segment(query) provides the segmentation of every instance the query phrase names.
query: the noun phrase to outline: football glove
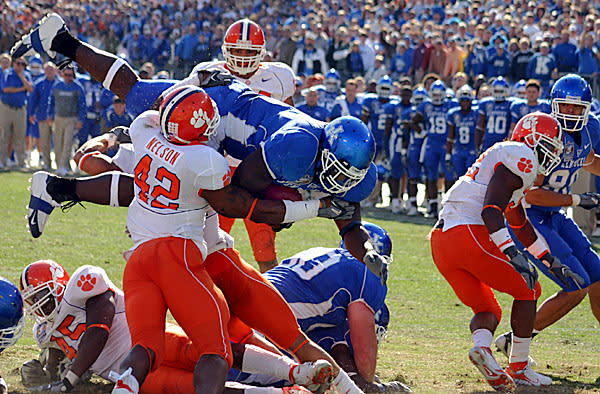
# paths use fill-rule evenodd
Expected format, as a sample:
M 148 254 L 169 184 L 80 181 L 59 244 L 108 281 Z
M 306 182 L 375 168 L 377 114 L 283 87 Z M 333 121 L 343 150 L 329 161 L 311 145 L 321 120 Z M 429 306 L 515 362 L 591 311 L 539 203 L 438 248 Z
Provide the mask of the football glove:
M 574 205 L 589 210 L 598 207 L 600 204 L 600 194 L 591 192 L 585 192 L 587 193 L 578 194 L 580 200 Z
M 66 378 L 61 381 L 53 382 L 49 384 L 28 388 L 34 392 L 55 392 L 64 393 L 72 391 L 73 387 Z
M 566 286 L 571 287 L 571 285 L 568 280 L 569 278 L 573 280 L 578 288 L 581 289 L 581 287 L 585 282 L 583 278 L 579 275 L 573 271 L 567 266 L 561 263 L 559 259 L 548 253 L 541 258 L 549 263 L 549 269 L 558 279 L 562 283 Z
M 350 220 L 353 216 L 356 208 L 354 204 L 336 197 L 330 197 L 321 199 L 320 208 L 319 208 L 317 216 L 320 217 L 337 220 Z
M 222 71 L 216 70 L 212 71 L 202 70 L 198 72 L 198 78 L 199 82 L 198 87 L 202 88 L 206 88 L 218 86 L 224 86 L 228 85 L 233 81 L 234 77 L 230 74 Z
M 369 270 L 379 277 L 381 282 L 382 286 L 386 284 L 388 274 L 389 266 L 389 260 L 385 257 L 379 254 L 374 250 L 368 250 L 364 256 L 363 261 Z
M 124 126 L 119 126 L 112 128 L 109 132 L 113 133 L 117 138 L 118 143 L 131 143 L 131 138 L 129 134 L 129 128 Z
M 42 363 L 37 359 L 32 359 L 22 364 L 21 371 L 20 370 L 21 376 L 22 384 L 27 387 L 43 384 L 49 383 L 51 379 L 50 373 L 44 369 Z
M 538 273 L 535 267 L 530 263 L 526 257 L 517 250 L 515 246 L 508 247 L 504 252 L 509 258 L 509 262 L 513 267 L 522 277 L 525 281 L 527 285 L 530 290 L 534 290 L 535 288 L 538 277 Z
M 382 393 L 394 393 L 409 392 L 413 392 L 407 385 L 401 382 L 397 381 L 389 381 L 391 382 L 383 383 L 377 383 L 377 384 L 380 389 Z

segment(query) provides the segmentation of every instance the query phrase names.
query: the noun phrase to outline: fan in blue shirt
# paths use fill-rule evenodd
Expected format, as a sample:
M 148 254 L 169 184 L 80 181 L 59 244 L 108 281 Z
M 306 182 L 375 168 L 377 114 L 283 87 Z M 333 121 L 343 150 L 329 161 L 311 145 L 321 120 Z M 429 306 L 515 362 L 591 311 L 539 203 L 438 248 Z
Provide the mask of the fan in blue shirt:
M 548 43 L 542 42 L 540 45 L 540 53 L 536 53 L 529 62 L 527 69 L 527 74 L 528 78 L 537 79 L 540 83 L 542 90 L 542 96 L 547 97 L 549 90 L 551 79 L 556 78 L 557 74 L 557 63 L 554 55 L 550 54 L 550 49 Z

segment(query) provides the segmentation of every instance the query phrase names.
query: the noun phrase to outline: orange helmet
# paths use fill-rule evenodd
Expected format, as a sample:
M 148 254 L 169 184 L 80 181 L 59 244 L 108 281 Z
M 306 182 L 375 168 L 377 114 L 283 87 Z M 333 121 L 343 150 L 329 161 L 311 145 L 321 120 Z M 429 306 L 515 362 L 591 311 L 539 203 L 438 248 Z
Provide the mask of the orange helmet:
M 169 92 L 160 105 L 159 110 L 159 121 L 162 133 L 167 140 L 176 144 L 196 144 L 207 141 L 209 136 L 215 133 L 220 120 L 219 112 L 215 103 L 206 93 L 203 89 L 190 85 L 185 85 L 176 88 Z
M 58 305 L 62 300 L 67 284 L 70 278 L 65 269 L 58 263 L 52 260 L 40 260 L 30 264 L 24 269 L 20 279 L 20 288 L 24 302 L 25 309 L 28 314 L 39 319 L 53 320 L 56 314 Z
M 535 112 L 522 117 L 514 128 L 511 140 L 525 143 L 536 152 L 539 164 L 538 171 L 542 175 L 547 176 L 557 167 L 561 160 L 561 156 L 563 148 L 562 137 L 562 130 L 560 124 L 553 117 L 548 114 L 540 112 Z
M 224 41 L 222 45 L 222 52 L 226 60 L 228 68 L 233 72 L 240 75 L 246 75 L 255 72 L 259 67 L 261 61 L 266 53 L 264 33 L 258 24 L 248 19 L 241 19 L 230 25 L 225 34 Z M 244 49 L 254 51 L 254 54 L 244 55 L 235 55 L 230 52 L 234 49 Z

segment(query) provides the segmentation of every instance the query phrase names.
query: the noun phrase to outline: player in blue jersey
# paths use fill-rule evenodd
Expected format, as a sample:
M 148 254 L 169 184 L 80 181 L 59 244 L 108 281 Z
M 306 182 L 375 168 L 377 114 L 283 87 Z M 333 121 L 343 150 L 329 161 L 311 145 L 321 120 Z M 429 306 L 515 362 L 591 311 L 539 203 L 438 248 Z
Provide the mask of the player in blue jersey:
M 438 207 L 437 199 L 438 197 L 438 180 L 440 173 L 446 174 L 445 162 L 446 144 L 448 130 L 446 116 L 449 110 L 458 105 L 453 101 L 446 100 L 446 88 L 442 81 L 437 80 L 431 86 L 429 90 L 429 100 L 426 100 L 419 105 L 416 113 L 411 121 L 411 128 L 418 131 L 422 131 L 419 125 L 421 121 L 425 122 L 427 129 L 427 137 L 424 144 L 424 166 L 426 173 L 427 183 L 426 187 L 427 209 L 427 215 L 428 217 L 437 219 Z M 446 190 L 450 187 L 447 183 Z
M 508 137 L 511 118 L 510 111 L 510 107 L 512 100 L 509 96 L 509 85 L 503 77 L 498 77 L 492 84 L 492 97 L 486 97 L 479 102 L 479 117 L 475 141 L 475 145 L 478 152 L 485 151 L 494 144 L 503 140 Z
M 600 140 L 600 121 L 593 115 L 589 114 L 591 103 L 591 89 L 584 79 L 574 74 L 567 74 L 559 79 L 554 85 L 551 92 L 552 108 L 552 115 L 562 126 L 564 148 L 560 164 L 545 178 L 539 187 L 531 190 L 526 195 L 526 201 L 532 206 L 526 210 L 529 221 L 548 244 L 551 253 L 580 277 L 582 283 L 578 283 L 571 279 L 562 283 L 534 254 L 528 252 L 528 256 L 542 272 L 560 286 L 561 290 L 543 302 L 537 311 L 534 329 L 534 334 L 556 322 L 576 306 L 589 294 L 590 303 L 594 316 L 600 322 L 600 257 L 593 249 L 590 242 L 572 219 L 568 218 L 561 207 L 574 206 L 590 209 L 600 206 L 600 195 L 594 193 L 572 194 L 571 187 L 575 180 L 577 172 L 582 168 L 596 175 L 600 174 L 600 156 L 596 155 L 593 148 Z M 496 344 L 502 351 L 510 350 L 511 332 L 497 338 Z M 513 227 L 512 231 L 518 235 L 520 227 Z
M 405 161 L 406 149 L 404 145 L 405 135 L 405 130 L 402 126 L 402 116 L 403 112 L 411 107 L 412 90 L 410 85 L 403 85 L 400 95 L 400 100 L 393 100 L 384 105 L 384 111 L 386 114 L 385 138 L 389 139 L 389 150 L 388 154 L 390 159 L 391 173 L 389 180 L 391 199 L 391 209 L 392 213 L 400 213 L 402 206 L 402 202 L 404 191 L 406 187 L 406 169 L 404 163 Z
M 476 127 L 479 116 L 478 110 L 471 105 L 475 96 L 472 88 L 468 85 L 465 85 L 457 91 L 457 98 L 459 102 L 459 106 L 450 110 L 447 115 L 448 131 L 445 160 L 448 175 L 452 175 L 452 178 L 445 180 L 453 183 L 459 177 L 465 174 L 467 170 L 475 160 L 476 156 L 475 145 L 475 135 Z
M 16 286 L 8 280 L 0 276 L 0 353 L 5 349 L 15 344 L 20 338 L 24 332 L 25 320 L 23 309 L 23 300 L 21 294 Z M 0 394 L 6 394 L 8 390 L 7 384 L 0 375 Z
M 533 79 L 526 82 L 526 99 L 514 101 L 510 106 L 511 120 L 511 130 L 513 130 L 517 122 L 526 114 L 538 111 L 546 113 L 551 113 L 550 103 L 546 100 L 540 100 L 541 88 L 539 81 Z
M 341 116 L 353 116 L 360 119 L 362 114 L 362 102 L 357 95 L 358 91 L 357 90 L 358 86 L 355 79 L 350 79 L 346 81 L 344 94 L 338 96 L 332 109 L 329 114 L 328 121 L 331 121 Z
M 330 112 L 335 104 L 336 99 L 341 93 L 341 78 L 339 74 L 336 70 L 332 68 L 326 73 L 323 81 L 324 89 L 319 89 L 319 104 L 324 107 L 325 107 L 328 112 Z
M 511 92 L 511 96 L 515 98 L 521 99 L 525 99 L 527 98 L 526 89 L 527 80 L 521 79 L 513 85 Z
M 305 93 L 306 102 L 296 107 L 299 110 L 307 114 L 317 120 L 324 121 L 328 118 L 329 112 L 324 106 L 320 105 L 319 100 L 319 92 L 316 86 L 307 89 Z
M 378 346 L 377 327 L 386 327 L 390 317 L 385 302 L 387 287 L 382 285 L 376 276 L 371 273 L 346 250 L 343 241 L 337 249 L 319 247 L 308 249 L 282 261 L 280 265 L 264 274 L 281 293 L 290 305 L 301 327 L 313 341 L 317 342 L 337 360 L 353 377 L 358 386 L 366 392 L 384 392 L 392 386 L 398 391 L 398 382 L 383 384 L 374 382 Z M 375 247 L 380 254 L 391 258 L 392 246 L 391 239 L 383 227 L 363 221 L 362 225 L 368 232 Z

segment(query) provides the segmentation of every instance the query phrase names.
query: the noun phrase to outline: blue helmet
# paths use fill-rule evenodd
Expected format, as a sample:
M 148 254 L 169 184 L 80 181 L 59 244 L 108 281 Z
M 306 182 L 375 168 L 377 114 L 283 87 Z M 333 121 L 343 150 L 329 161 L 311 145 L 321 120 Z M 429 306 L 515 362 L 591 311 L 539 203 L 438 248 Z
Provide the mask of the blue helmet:
M 324 82 L 325 88 L 326 91 L 331 93 L 338 92 L 340 88 L 341 84 L 341 78 L 337 71 L 333 68 L 331 68 L 327 73 L 324 78 Z
M 444 103 L 446 96 L 446 88 L 443 82 L 439 80 L 435 80 L 430 87 L 429 92 L 429 96 L 431 100 L 434 105 L 440 105 Z
M 459 101 L 466 100 L 470 101 L 474 100 L 475 97 L 473 89 L 468 85 L 463 85 L 462 87 L 458 89 L 456 96 Z
M 376 224 L 368 222 L 362 222 L 362 225 L 370 236 L 372 244 L 377 253 L 383 256 L 391 257 L 392 251 L 392 243 L 391 238 L 386 230 L 382 227 Z M 340 243 L 340 248 L 346 249 L 343 238 Z
M 502 101 L 506 100 L 509 96 L 509 92 L 510 88 L 506 80 L 502 76 L 498 76 L 494 81 L 491 86 L 492 90 L 492 95 L 496 101 Z
M 512 96 L 524 99 L 526 98 L 526 83 L 527 83 L 524 79 L 520 79 L 513 87 L 512 92 Z
M 324 189 L 330 193 L 335 194 L 345 193 L 361 182 L 366 175 L 375 156 L 375 140 L 367 126 L 359 119 L 352 116 L 343 116 L 332 121 L 325 127 L 322 140 L 321 169 L 319 176 L 319 180 Z
M 575 74 L 567 74 L 559 79 L 553 86 L 551 92 L 551 106 L 552 110 L 551 114 L 561 125 L 563 131 L 570 132 L 579 131 L 587 124 L 592 101 L 592 94 L 588 83 L 581 77 Z M 580 106 L 582 109 L 580 115 L 560 113 L 560 104 L 571 104 Z
M 420 88 L 415 89 L 411 98 L 411 102 L 415 105 L 417 105 L 424 101 L 425 99 L 429 97 L 428 93 L 427 92 L 423 87 L 418 87 Z
M 386 76 L 381 77 L 376 86 L 376 91 L 377 95 L 381 98 L 388 98 L 391 96 L 393 88 L 393 83 L 390 77 L 386 75 Z
M 0 276 L 0 352 L 6 348 L 15 344 L 22 335 L 24 330 L 25 321 L 23 309 L 23 300 L 21 294 L 15 285 L 8 280 Z

